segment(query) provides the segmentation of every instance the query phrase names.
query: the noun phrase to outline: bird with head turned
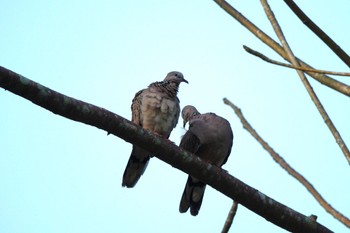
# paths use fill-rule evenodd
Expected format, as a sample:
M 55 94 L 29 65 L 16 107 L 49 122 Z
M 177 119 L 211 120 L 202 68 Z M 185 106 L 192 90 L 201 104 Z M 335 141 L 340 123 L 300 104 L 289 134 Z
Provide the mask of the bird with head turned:
M 182 113 L 183 122 L 185 127 L 186 123 L 189 122 L 189 128 L 181 140 L 180 147 L 194 154 L 204 160 L 212 164 L 220 167 L 225 164 L 231 152 L 231 148 L 233 143 L 233 133 L 229 122 L 225 119 L 213 113 L 200 114 L 198 110 L 194 106 L 188 105 L 183 108 Z M 195 177 L 189 175 L 180 202 L 179 211 L 183 213 L 190 209 L 191 215 L 196 216 L 200 209 L 203 199 L 206 184 Z

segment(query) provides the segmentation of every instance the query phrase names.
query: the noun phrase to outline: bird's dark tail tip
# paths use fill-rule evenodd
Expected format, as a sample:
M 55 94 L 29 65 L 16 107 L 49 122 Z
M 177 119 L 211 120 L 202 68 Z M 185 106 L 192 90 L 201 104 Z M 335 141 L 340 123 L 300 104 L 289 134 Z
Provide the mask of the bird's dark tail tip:
M 189 209 L 192 216 L 197 216 L 199 212 L 202 202 L 206 185 L 206 184 L 199 181 L 189 176 L 182 196 L 180 203 L 179 209 L 180 213 L 185 213 Z
M 130 188 L 134 187 L 144 172 L 147 166 L 150 159 L 150 157 L 147 153 L 142 150 L 137 148 L 133 148 L 133 150 L 131 154 L 125 170 L 123 176 L 122 183 L 122 187 L 125 187 Z

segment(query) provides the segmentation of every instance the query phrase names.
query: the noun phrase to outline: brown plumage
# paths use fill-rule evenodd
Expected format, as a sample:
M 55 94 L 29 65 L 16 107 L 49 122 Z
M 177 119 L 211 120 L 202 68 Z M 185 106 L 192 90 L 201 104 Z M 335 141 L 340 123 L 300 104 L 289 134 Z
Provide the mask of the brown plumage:
M 184 82 L 188 83 L 180 72 L 175 71 L 168 73 L 163 81 L 151 83 L 148 88 L 138 91 L 132 101 L 131 109 L 132 113 L 132 122 L 165 138 L 169 137 L 171 132 L 177 124 L 180 111 L 179 100 L 177 96 L 180 83 Z M 144 173 L 150 158 L 150 154 L 143 149 L 133 144 L 133 148 L 127 165 L 123 175 L 122 186 L 130 187 L 134 187 L 140 177 Z
M 182 109 L 182 115 L 184 122 L 184 126 L 189 121 L 189 128 L 183 137 L 180 143 L 180 147 L 190 152 L 195 154 L 202 159 L 220 167 L 225 164 L 230 154 L 233 141 L 233 134 L 229 122 L 225 119 L 213 113 L 200 114 L 195 107 L 188 105 Z M 202 202 L 206 184 L 192 176 L 188 176 L 187 182 L 180 202 L 179 211 L 182 213 L 186 212 L 190 208 L 191 215 L 196 216 L 200 209 Z

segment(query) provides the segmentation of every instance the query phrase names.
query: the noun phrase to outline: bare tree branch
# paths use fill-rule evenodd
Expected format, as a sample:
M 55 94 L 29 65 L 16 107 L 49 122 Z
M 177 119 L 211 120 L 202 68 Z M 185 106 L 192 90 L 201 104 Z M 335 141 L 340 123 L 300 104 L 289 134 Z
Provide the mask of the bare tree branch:
M 230 210 L 226 220 L 223 228 L 221 233 L 228 233 L 229 230 L 232 224 L 234 218 L 237 211 L 238 206 L 238 202 L 235 201 L 234 200 Z
M 214 0 L 219 6 L 240 23 L 257 37 L 263 42 L 271 48 L 287 61 L 290 62 L 290 58 L 287 55 L 282 46 L 275 41 L 261 30 L 257 27 L 234 8 L 224 0 Z M 323 74 L 310 72 L 305 72 L 309 75 L 321 83 L 345 95 L 350 96 L 350 86 L 349 86 L 330 77 Z M 305 67 L 313 69 L 311 66 L 302 61 L 303 60 L 298 59 L 301 65 L 301 67 Z
M 349 164 L 350 164 L 350 152 L 338 131 L 324 108 L 303 72 L 299 70 L 296 70 L 299 76 L 307 91 L 319 112 L 332 134 L 338 144 Z M 291 62 L 296 67 L 300 66 L 299 62 L 297 61 L 283 34 L 282 30 L 279 25 L 271 9 L 266 0 L 261 0 L 261 2 L 268 18 L 269 19 L 276 34 L 281 42 L 283 47 L 288 55 Z
M 278 202 L 244 183 L 221 169 L 206 162 L 188 152 L 181 149 L 174 144 L 165 139 L 159 137 L 124 118 L 107 110 L 61 94 L 53 90 L 43 86 L 28 79 L 7 69 L 0 67 L 0 87 L 10 91 L 31 101 L 35 104 L 40 106 L 54 113 L 75 121 L 78 121 L 98 128 L 106 131 L 129 142 L 139 146 L 147 150 L 161 160 L 203 181 L 228 197 L 236 201 L 267 220 L 289 231 L 298 232 L 309 232 L 328 233 L 332 231 L 318 223 L 310 220 L 309 218 Z
M 348 54 L 333 40 L 320 28 L 301 10 L 293 0 L 284 0 L 285 2 L 288 6 L 303 23 L 313 32 L 333 51 L 349 68 L 350 66 L 350 58 Z
M 259 52 L 252 49 L 247 46 L 243 45 L 243 47 L 245 50 L 247 52 L 253 55 L 258 57 L 267 62 L 273 64 L 289 68 L 299 70 L 306 72 L 313 72 L 317 73 L 334 75 L 341 76 L 350 76 L 350 73 L 346 72 L 338 72 L 322 70 L 317 69 L 313 69 L 301 67 L 300 66 L 298 67 L 288 64 L 276 61 L 276 60 L 271 59 Z
M 230 106 L 234 111 L 240 120 L 243 126 L 243 128 L 247 130 L 262 146 L 280 166 L 289 174 L 300 182 L 311 194 L 322 207 L 329 213 L 341 222 L 348 227 L 350 227 L 350 219 L 349 219 L 341 213 L 332 207 L 321 195 L 306 178 L 294 169 L 271 147 L 269 145 L 255 130 L 246 119 L 243 115 L 242 111 L 234 104 L 230 101 L 224 97 L 224 103 Z

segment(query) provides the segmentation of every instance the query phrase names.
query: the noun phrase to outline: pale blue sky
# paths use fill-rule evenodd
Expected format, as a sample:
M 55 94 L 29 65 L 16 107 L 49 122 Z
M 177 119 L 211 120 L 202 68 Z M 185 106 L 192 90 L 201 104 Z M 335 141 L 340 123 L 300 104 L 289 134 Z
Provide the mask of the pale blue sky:
M 344 232 L 348 229 L 324 211 L 305 189 L 277 165 L 261 147 L 243 128 L 231 109 L 221 101 L 224 96 L 240 107 L 247 118 L 264 139 L 296 169 L 304 175 L 332 205 L 344 214 L 350 217 L 349 184 L 349 166 L 303 87 L 295 71 L 267 64 L 248 54 L 241 48 L 244 44 L 280 61 L 279 57 L 211 1 L 48 1 L 12 1 L 2 1 L 0 9 L 0 65 L 64 94 L 105 108 L 129 119 L 131 101 L 135 93 L 152 82 L 162 80 L 168 71 L 180 70 L 190 83 L 181 85 L 179 95 L 182 106 L 193 104 L 202 112 L 215 112 L 229 120 L 235 135 L 231 156 L 224 168 L 239 179 L 275 199 L 306 215 L 316 214 L 319 222 L 336 232 Z M 156 159 L 152 159 L 144 175 L 133 189 L 121 188 L 121 178 L 131 150 L 130 144 L 101 130 L 57 116 L 3 89 L 0 93 L 0 148 L 0 233 L 103 232 L 220 232 L 231 205 L 231 200 L 211 188 L 207 187 L 200 214 L 196 217 L 178 212 L 179 201 L 187 178 L 186 174 Z M 269 1 L 295 54 L 308 63 L 320 69 L 348 71 L 347 67 L 291 13 L 282 1 Z M 323 1 L 297 1 L 300 7 L 350 54 L 348 22 L 350 4 L 347 0 Z M 314 88 L 346 142 L 350 146 L 349 102 L 348 98 L 310 79 Z M 231 232 L 285 232 L 240 205 Z M 275 37 L 259 1 L 230 1 L 233 5 L 266 32 Z M 178 144 L 184 131 L 179 123 L 169 138 Z M 350 85 L 349 77 L 337 78 Z

